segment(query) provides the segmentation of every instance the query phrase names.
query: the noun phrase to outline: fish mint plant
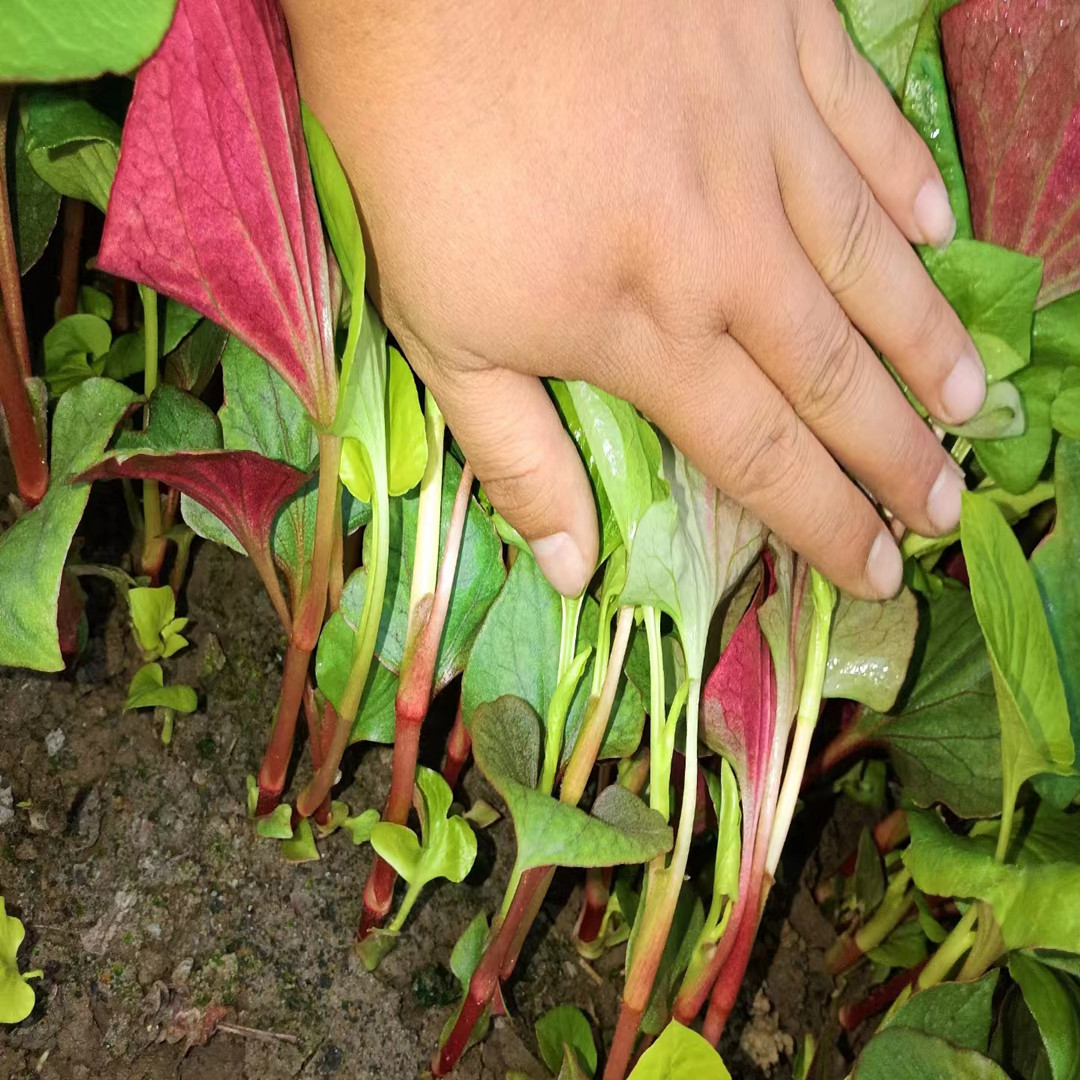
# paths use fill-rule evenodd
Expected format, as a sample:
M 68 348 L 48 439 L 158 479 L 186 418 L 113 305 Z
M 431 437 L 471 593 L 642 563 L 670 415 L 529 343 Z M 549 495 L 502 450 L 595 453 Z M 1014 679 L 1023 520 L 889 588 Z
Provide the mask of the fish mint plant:
M 6 145 L 0 203 L 0 403 L 15 480 L 10 524 L 0 533 L 0 664 L 52 673 L 76 665 L 91 627 L 80 582 L 107 579 L 130 609 L 133 636 L 125 707 L 155 710 L 168 743 L 176 714 L 215 706 L 213 690 L 175 681 L 175 655 L 203 632 L 185 613 L 185 581 L 201 543 L 218 543 L 250 559 L 270 599 L 284 653 L 279 691 L 262 757 L 244 766 L 252 834 L 298 865 L 358 846 L 369 861 L 354 890 L 355 949 L 371 970 L 477 863 L 477 828 L 507 845 L 503 901 L 467 917 L 447 961 L 458 985 L 429 1065 L 447 1076 L 512 1005 L 515 975 L 542 907 L 581 884 L 574 946 L 610 971 L 621 1008 L 612 1031 L 561 1005 L 535 1024 L 537 1059 L 560 1080 L 729 1076 L 715 1049 L 735 1011 L 759 928 L 779 916 L 796 860 L 784 856 L 801 805 L 857 799 L 880 818 L 813 890 L 838 935 L 824 962 L 839 981 L 838 1023 L 865 1048 L 844 1062 L 856 1080 L 893 1076 L 899 1059 L 912 1077 L 1071 1077 L 1080 1049 L 1080 923 L 1070 897 L 1080 888 L 1080 411 L 1080 170 L 1076 169 L 1080 8 L 1071 0 L 839 0 L 846 27 L 935 155 L 958 223 L 951 246 L 918 254 L 980 349 L 990 383 L 985 406 L 969 424 L 936 430 L 967 479 L 960 527 L 948 537 L 903 536 L 905 587 L 877 604 L 846 596 L 707 480 L 635 407 L 583 381 L 546 383 L 592 482 L 600 536 L 598 567 L 581 596 L 558 596 L 519 535 L 493 511 L 428 389 L 420 385 L 369 295 L 361 211 L 325 129 L 298 96 L 285 22 L 275 0 L 179 0 L 116 5 L 122 41 L 92 6 L 10 0 L 0 16 L 0 126 Z M 119 566 L 85 562 L 78 534 L 92 484 L 108 483 L 123 501 Z M 20 277 L 44 256 L 60 266 L 52 318 L 27 326 Z M 15 957 L 22 924 L 8 917 L 1 1022 L 19 1022 L 35 1004 Z M 359 742 L 391 747 L 380 790 L 355 800 L 341 762 Z M 804 1038 L 796 1075 L 827 1076 L 818 1045 L 834 1032 Z

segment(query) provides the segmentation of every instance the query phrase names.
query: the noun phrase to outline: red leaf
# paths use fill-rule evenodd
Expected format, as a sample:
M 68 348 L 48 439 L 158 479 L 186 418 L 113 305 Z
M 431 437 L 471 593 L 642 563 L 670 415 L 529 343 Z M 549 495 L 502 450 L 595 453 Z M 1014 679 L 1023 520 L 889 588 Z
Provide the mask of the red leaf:
M 127 119 L 98 262 L 103 270 L 144 283 L 179 300 L 220 323 L 269 361 L 298 395 L 310 414 L 325 425 L 332 421 L 337 399 L 327 256 L 302 133 L 298 97 L 283 17 L 275 0 L 180 0 L 174 21 L 158 52 L 140 69 Z
M 710 748 L 724 755 L 730 762 L 738 780 L 743 810 L 744 862 L 749 863 L 775 726 L 775 681 L 771 654 L 758 620 L 758 611 L 764 599 L 764 588 L 759 588 L 705 685 L 702 706 L 703 739 Z
M 966 0 L 942 16 L 943 45 L 971 204 L 973 226 L 977 238 L 1045 259 L 1038 307 L 1080 288 L 1080 0 Z
M 252 451 L 221 451 L 213 450 L 165 454 L 139 453 L 108 458 L 75 479 L 81 482 L 118 478 L 158 480 L 188 495 L 214 514 L 227 526 L 260 569 L 271 567 L 270 538 L 273 522 L 280 505 L 309 480 L 308 475 L 289 465 L 263 457 Z

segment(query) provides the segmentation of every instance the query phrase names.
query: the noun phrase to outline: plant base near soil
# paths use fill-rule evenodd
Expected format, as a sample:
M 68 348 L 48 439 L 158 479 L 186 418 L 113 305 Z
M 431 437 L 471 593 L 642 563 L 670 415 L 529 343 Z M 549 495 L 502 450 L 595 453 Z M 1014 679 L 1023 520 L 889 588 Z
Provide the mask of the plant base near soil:
M 250 562 L 207 544 L 199 550 L 187 593 L 193 649 L 177 659 L 177 676 L 198 687 L 206 709 L 184 719 L 167 751 L 150 716 L 121 712 L 130 668 L 137 664 L 122 612 L 113 611 L 96 630 L 76 676 L 40 676 L 0 668 L 0 787 L 33 804 L 0 824 L 0 877 L 9 906 L 29 927 L 25 964 L 46 970 L 33 1016 L 0 1034 L 0 1080 L 174 1079 L 216 1080 L 346 1077 L 350 1080 L 414 1080 L 434 1044 L 456 984 L 430 961 L 446 955 L 475 910 L 496 907 L 507 880 L 511 850 L 508 818 L 480 834 L 479 865 L 464 887 L 445 886 L 420 901 L 415 926 L 374 975 L 366 972 L 347 947 L 362 903 L 355 883 L 365 878 L 372 849 L 352 847 L 341 834 L 324 843 L 322 861 L 297 868 L 282 862 L 276 844 L 253 839 L 240 785 L 262 751 L 260 718 L 273 706 L 283 641 L 267 633 L 273 615 Z M 792 1037 L 826 1026 L 833 986 L 822 960 L 833 933 L 813 904 L 807 886 L 850 848 L 863 821 L 860 807 L 842 799 L 795 891 L 777 887 L 722 1052 L 741 1080 L 791 1076 L 786 1057 L 766 1073 L 738 1047 L 741 1039 L 766 1062 L 774 1022 Z M 580 897 L 561 876 L 526 948 L 510 993 L 513 1018 L 497 1020 L 492 1038 L 464 1058 L 455 1075 L 463 1080 L 501 1079 L 510 1068 L 541 1077 L 531 1027 L 556 1002 L 571 1002 L 593 1016 L 609 1038 L 617 1013 L 621 948 L 601 960 L 602 987 L 580 965 L 571 943 Z M 298 1037 L 298 1044 L 220 1033 L 179 1061 L 183 1044 L 158 1043 L 171 1013 L 166 994 L 189 1007 L 227 1004 L 231 1023 Z M 369 748 L 347 760 L 345 799 L 360 808 L 377 800 L 389 763 L 389 749 Z M 465 775 L 466 795 L 499 801 L 474 768 Z M 751 1021 L 751 1004 L 763 984 L 773 1007 L 768 1019 Z M 60 751 L 50 758 L 44 737 L 59 728 L 65 735 Z

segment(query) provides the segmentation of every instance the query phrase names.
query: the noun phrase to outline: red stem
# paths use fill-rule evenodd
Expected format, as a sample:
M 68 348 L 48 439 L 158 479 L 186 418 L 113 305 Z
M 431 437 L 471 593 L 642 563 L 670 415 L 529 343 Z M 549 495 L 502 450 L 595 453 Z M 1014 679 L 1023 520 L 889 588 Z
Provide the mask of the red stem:
M 310 677 L 305 679 L 302 699 L 306 722 L 312 765 L 316 772 L 321 765 L 324 755 L 324 743 L 319 713 Z M 331 799 L 329 791 L 313 816 L 317 824 L 325 826 L 329 822 L 331 814 Z
M 78 284 L 81 248 L 85 219 L 85 203 L 77 199 L 65 197 L 63 201 L 63 231 L 57 312 L 58 318 L 64 318 L 76 313 L 78 301 Z
M 21 296 L 21 287 L 8 199 L 5 160 L 2 152 L 6 139 L 8 108 L 12 98 L 12 88 L 0 86 L 0 296 L 3 302 L 0 312 L 0 410 L 6 423 L 9 450 L 20 498 L 27 507 L 34 507 L 44 496 L 48 487 L 49 477 L 42 432 L 36 421 L 26 382 L 31 375 L 30 359 Z
M 627 1075 L 632 1060 L 639 1027 L 645 1010 L 632 1007 L 623 999 L 614 1036 L 608 1055 L 602 1080 L 620 1080 Z
M 809 785 L 828 773 L 841 762 L 860 749 L 874 745 L 858 729 L 856 724 L 853 722 L 842 730 L 829 742 L 818 756 L 807 763 L 801 789 L 806 790 Z
M 702 1034 L 714 1047 L 718 1044 L 744 978 L 759 924 L 761 901 L 757 912 L 752 914 L 748 911 L 740 922 L 731 951 L 725 962 L 713 987 Z
M 869 1018 L 876 1015 L 893 1003 L 902 991 L 916 980 L 928 961 L 923 960 L 911 969 L 900 972 L 870 992 L 865 998 L 851 1005 L 842 1006 L 839 1010 L 839 1022 L 842 1029 L 849 1032 L 853 1031 Z
M 872 832 L 872 838 L 880 855 L 884 855 L 896 848 L 909 834 L 906 812 L 903 808 L 897 808 L 876 824 Z M 858 853 L 857 849 L 849 853 L 841 865 L 825 879 L 818 883 L 814 891 L 815 899 L 819 904 L 823 903 L 833 895 L 833 878 L 838 875 L 849 879 L 855 872 Z
M 594 868 L 586 870 L 583 905 L 578 919 L 576 930 L 577 941 L 583 944 L 589 944 L 596 941 L 603 923 L 610 895 L 611 868 Z
M 448 1038 L 443 1046 L 434 1055 L 431 1064 L 432 1076 L 439 1077 L 447 1075 L 454 1067 L 467 1046 L 473 1031 L 488 1005 L 499 983 L 499 974 L 504 958 L 537 890 L 548 876 L 550 867 L 528 869 L 522 876 L 506 917 L 489 943 L 471 978 L 467 995 Z
M 448 739 L 446 757 L 441 775 L 452 790 L 457 788 L 462 772 L 468 760 L 471 750 L 471 737 L 463 720 L 461 697 L 459 697 L 454 725 Z
M 112 321 L 114 333 L 118 335 L 129 332 L 131 328 L 130 297 L 130 283 L 125 279 L 117 277 L 112 281 L 113 315 Z
M 307 680 L 311 651 L 297 646 L 294 641 L 289 643 L 285 659 L 281 689 L 271 736 L 261 764 L 258 778 L 259 790 L 256 817 L 271 813 L 280 802 L 292 749 L 297 719 Z
M 405 826 L 412 805 L 420 732 L 433 696 L 435 668 L 461 548 L 473 477 L 467 463 L 463 468 L 450 520 L 434 595 L 412 650 L 404 659 L 395 706 L 395 735 L 391 784 L 382 821 Z M 356 940 L 361 941 L 384 920 L 390 909 L 396 873 L 388 863 L 377 856 L 364 889 L 364 909 Z

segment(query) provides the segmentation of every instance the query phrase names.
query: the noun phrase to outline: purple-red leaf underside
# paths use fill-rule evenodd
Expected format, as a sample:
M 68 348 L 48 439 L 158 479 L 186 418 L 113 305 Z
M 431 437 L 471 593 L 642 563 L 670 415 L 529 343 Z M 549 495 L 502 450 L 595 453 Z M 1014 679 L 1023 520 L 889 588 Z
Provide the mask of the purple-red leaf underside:
M 219 518 L 236 537 L 254 561 L 261 566 L 270 566 L 270 536 L 274 519 L 280 506 L 310 479 L 308 475 L 292 466 L 266 458 L 252 451 L 192 451 L 167 454 L 139 453 L 107 458 L 77 478 L 81 482 L 117 478 L 158 480 L 194 499 Z
M 148 285 L 187 304 L 229 329 L 274 367 L 298 395 L 310 414 L 324 424 L 332 421 L 337 398 L 327 257 L 301 126 L 299 102 L 284 19 L 275 0 L 180 0 L 174 21 L 158 52 L 140 69 L 127 119 L 98 262 L 103 269 Z
M 1080 289 L 1080 0 L 966 0 L 942 16 L 943 45 L 970 199 L 973 225 L 977 238 L 1044 259 L 1044 274 L 1038 307 Z

